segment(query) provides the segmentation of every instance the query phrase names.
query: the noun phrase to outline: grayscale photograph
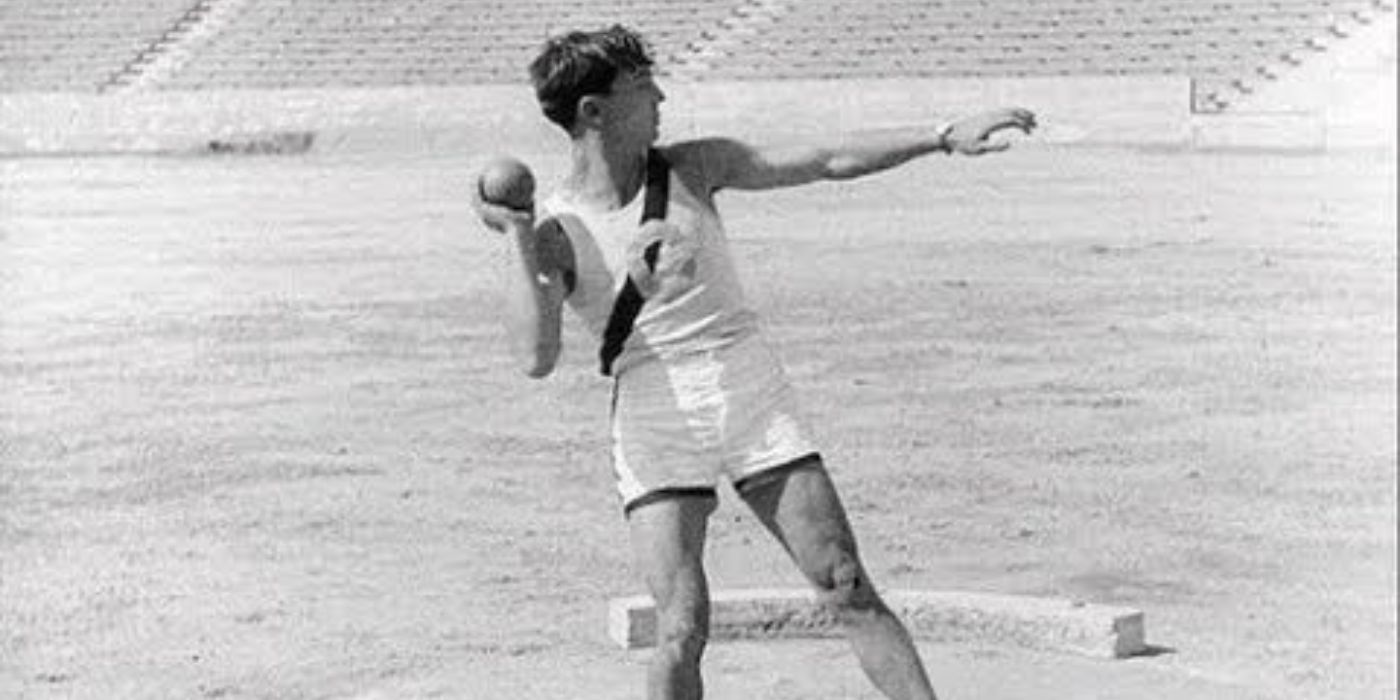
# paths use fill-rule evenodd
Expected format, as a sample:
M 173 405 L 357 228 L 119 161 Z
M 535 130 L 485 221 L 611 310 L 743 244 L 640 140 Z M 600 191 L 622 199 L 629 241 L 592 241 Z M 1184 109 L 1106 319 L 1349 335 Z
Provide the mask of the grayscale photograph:
M 1397 8 L 1388 0 L 0 0 L 0 700 L 1395 700 L 1397 692 Z

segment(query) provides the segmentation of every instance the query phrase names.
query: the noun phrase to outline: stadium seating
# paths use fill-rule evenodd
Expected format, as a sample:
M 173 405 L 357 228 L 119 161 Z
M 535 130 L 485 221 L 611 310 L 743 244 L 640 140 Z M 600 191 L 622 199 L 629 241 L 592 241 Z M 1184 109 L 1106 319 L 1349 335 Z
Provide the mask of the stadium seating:
M 835 78 L 850 76 L 999 76 L 1185 74 L 1195 79 L 1197 108 L 1208 110 L 1222 106 L 1231 90 L 1286 62 L 1296 62 L 1318 47 L 1315 39 L 1340 23 L 1364 17 L 1376 7 L 1367 0 L 1174 0 L 1053 0 L 1033 5 L 983 0 L 805 0 L 770 16 L 754 16 L 727 37 L 710 45 L 693 75 L 698 79 L 735 80 L 764 77 Z
M 98 90 L 172 26 L 195 4 L 192 0 L 0 0 L 0 91 L 63 91 L 92 92 Z
M 389 4 L 364 0 L 312 3 L 301 0 L 269 0 L 253 3 L 202 49 L 197 59 L 165 86 L 174 89 L 193 89 L 230 84 L 230 76 L 237 76 L 237 87 L 314 87 L 329 83 L 353 85 L 458 84 L 524 81 L 527 62 L 549 33 L 571 27 L 594 27 L 620 21 L 644 30 L 665 62 L 702 36 L 703 31 L 731 14 L 738 0 L 634 0 L 602 4 L 565 0 L 537 0 L 521 3 L 486 0 L 410 0 Z
M 1347 26 L 1390 8 L 1388 0 L 1051 0 L 1036 3 L 995 0 L 619 0 L 600 4 L 586 0 L 244 0 L 204 34 L 183 60 L 147 86 L 170 90 L 472 84 L 524 81 L 526 63 L 547 35 L 565 29 L 621 22 L 642 30 L 651 39 L 664 68 L 697 80 L 888 77 L 960 77 L 1178 74 L 1194 78 L 1200 108 L 1219 108 L 1231 92 L 1301 61 L 1345 33 Z M 0 0 L 0 90 L 92 91 L 118 85 L 172 43 L 209 8 L 232 0 Z

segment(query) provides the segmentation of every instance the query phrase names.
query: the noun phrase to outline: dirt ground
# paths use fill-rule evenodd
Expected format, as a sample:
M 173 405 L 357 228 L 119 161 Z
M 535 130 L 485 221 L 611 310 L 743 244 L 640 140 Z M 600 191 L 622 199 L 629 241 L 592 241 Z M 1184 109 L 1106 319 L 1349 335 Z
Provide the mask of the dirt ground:
M 47 159 L 0 161 L 0 698 L 465 698 L 526 700 L 638 698 L 645 653 L 619 651 L 605 636 L 606 598 L 638 592 L 609 478 L 605 432 L 607 386 L 592 367 L 593 345 L 571 324 L 564 368 L 535 384 L 508 368 L 495 291 L 496 242 L 477 229 L 466 205 L 469 161 L 445 156 L 400 161 L 314 154 L 297 158 Z M 751 295 L 790 364 L 880 586 L 1069 596 L 1143 609 L 1155 654 L 1127 660 L 1096 660 L 980 642 L 921 645 L 945 700 L 1144 698 L 1377 700 L 1396 697 L 1396 179 L 1394 154 L 1190 153 L 1031 147 L 981 160 L 930 159 L 865 181 L 721 199 Z M 706 661 L 712 698 L 749 700 L 874 698 L 841 641 L 716 643 Z M 714 524 L 709 563 L 715 587 L 802 585 L 781 554 L 727 491 Z

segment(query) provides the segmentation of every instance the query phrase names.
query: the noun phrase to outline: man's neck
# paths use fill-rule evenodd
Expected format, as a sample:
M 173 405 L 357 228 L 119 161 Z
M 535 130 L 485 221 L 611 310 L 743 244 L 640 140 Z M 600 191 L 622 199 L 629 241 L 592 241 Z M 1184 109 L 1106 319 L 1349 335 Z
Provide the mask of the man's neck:
M 624 148 L 606 143 L 600 139 L 584 138 L 573 142 L 573 165 L 568 187 L 575 199 L 592 207 L 607 210 L 621 208 L 633 199 L 644 185 L 646 165 L 646 148 L 639 151 L 634 147 Z

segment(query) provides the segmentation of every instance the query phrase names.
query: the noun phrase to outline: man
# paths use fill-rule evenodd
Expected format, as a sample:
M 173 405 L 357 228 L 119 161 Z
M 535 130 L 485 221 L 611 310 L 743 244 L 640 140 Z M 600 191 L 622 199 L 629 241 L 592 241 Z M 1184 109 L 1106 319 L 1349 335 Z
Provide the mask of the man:
M 641 37 L 620 26 L 600 31 L 570 33 L 550 40 L 530 68 L 542 112 L 571 137 L 572 168 L 558 192 L 541 204 L 541 216 L 474 198 L 478 213 L 489 227 L 504 234 L 508 252 L 506 295 L 510 331 L 527 375 L 540 378 L 551 373 L 560 352 L 562 307 L 567 303 L 601 339 L 603 371 L 613 377 L 613 463 L 635 555 L 657 607 L 658 637 L 646 684 L 650 700 L 690 700 L 702 697 L 700 661 L 708 637 L 709 597 L 702 563 L 708 516 L 715 510 L 717 480 L 726 477 L 765 527 L 780 541 L 842 626 L 866 674 L 887 697 L 899 700 L 932 700 L 935 696 L 910 635 L 879 597 L 863 567 L 843 507 L 805 426 L 783 371 L 741 293 L 713 195 L 723 189 L 761 190 L 863 176 L 933 153 L 981 154 L 1006 148 L 987 139 L 1001 129 L 1033 130 L 1033 114 L 1015 108 L 979 114 L 940 129 L 920 128 L 854 135 L 830 146 L 770 150 L 718 137 L 656 147 L 663 94 L 651 77 L 652 59 Z

